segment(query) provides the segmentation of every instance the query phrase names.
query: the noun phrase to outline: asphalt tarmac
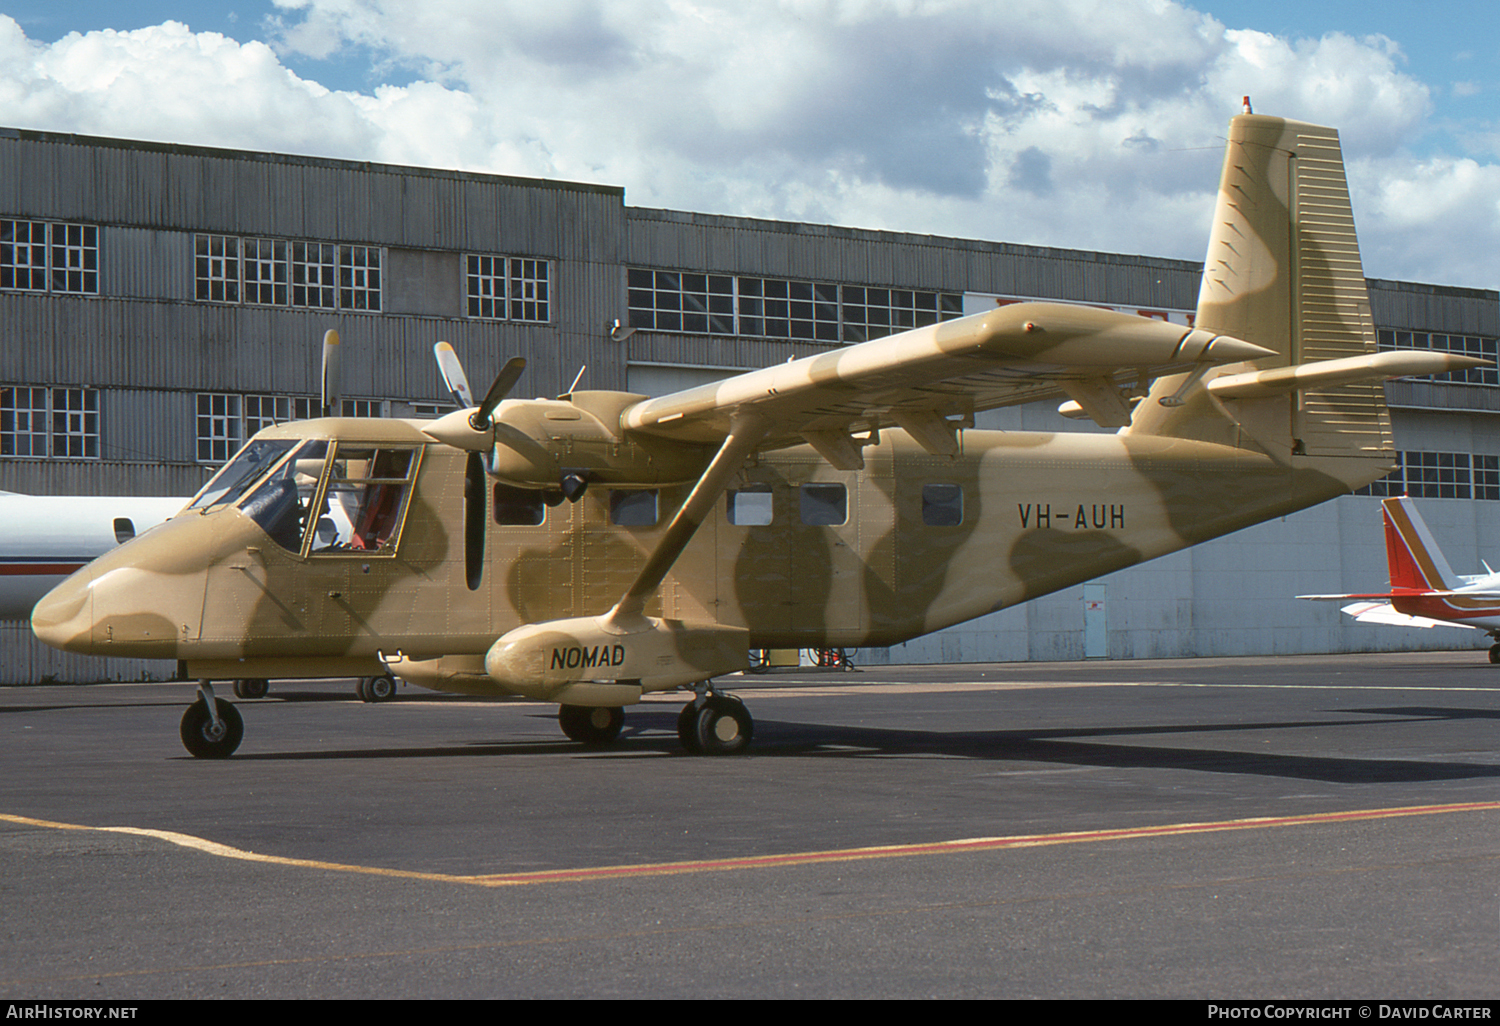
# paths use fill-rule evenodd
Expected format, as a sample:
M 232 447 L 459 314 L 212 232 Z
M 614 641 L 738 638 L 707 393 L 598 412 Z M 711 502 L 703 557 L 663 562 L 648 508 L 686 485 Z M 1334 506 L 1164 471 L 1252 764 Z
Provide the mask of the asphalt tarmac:
M 268 699 L 240 702 L 246 739 L 232 760 L 192 760 L 176 737 L 190 684 L 0 688 L 0 999 L 606 997 L 1064 997 L 1478 999 L 1500 997 L 1500 671 L 1478 653 L 878 668 L 724 678 L 757 719 L 751 751 L 732 757 L 687 756 L 675 738 L 678 695 L 633 706 L 615 747 L 589 751 L 562 738 L 551 706 L 438 696 L 407 687 L 389 704 L 360 704 L 349 682 L 274 682 Z

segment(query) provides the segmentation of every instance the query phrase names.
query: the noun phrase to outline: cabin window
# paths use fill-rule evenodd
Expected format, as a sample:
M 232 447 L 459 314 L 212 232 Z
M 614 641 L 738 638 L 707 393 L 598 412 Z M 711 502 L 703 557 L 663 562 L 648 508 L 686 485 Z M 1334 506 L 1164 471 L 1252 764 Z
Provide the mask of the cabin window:
M 656 490 L 627 491 L 623 490 L 610 490 L 610 521 L 612 525 L 632 527 L 647 527 L 656 525 L 658 517 L 658 494 Z
M 545 516 L 544 493 L 538 490 L 517 488 L 497 483 L 494 487 L 494 500 L 493 515 L 495 523 L 504 526 L 533 526 L 542 524 Z
M 743 489 L 727 491 L 727 511 L 729 523 L 738 526 L 764 526 L 772 523 L 773 511 L 772 491 L 769 485 L 756 485 L 752 484 Z
M 958 526 L 963 522 L 963 493 L 961 485 L 945 483 L 931 483 L 923 486 L 922 497 L 922 521 L 927 526 L 947 527 Z
M 809 483 L 801 485 L 800 502 L 801 519 L 804 524 L 818 526 L 835 526 L 844 524 L 847 519 L 847 492 L 844 484 L 828 483 Z
M 311 551 L 315 554 L 393 554 L 397 545 L 410 483 L 418 463 L 413 449 L 357 446 L 340 443 L 335 453 L 319 509 Z

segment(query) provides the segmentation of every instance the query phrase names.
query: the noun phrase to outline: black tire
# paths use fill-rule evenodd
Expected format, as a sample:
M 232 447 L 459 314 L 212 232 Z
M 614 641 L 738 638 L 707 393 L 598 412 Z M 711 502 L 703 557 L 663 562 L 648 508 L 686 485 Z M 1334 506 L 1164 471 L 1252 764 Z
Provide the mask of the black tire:
M 238 747 L 243 737 L 243 721 L 234 704 L 221 699 L 214 699 L 221 726 L 216 731 L 206 705 L 201 697 L 188 707 L 181 720 L 180 735 L 185 748 L 196 758 L 220 759 L 229 757 Z
M 243 699 L 257 699 L 265 697 L 269 691 L 268 681 L 264 679 L 243 679 L 234 681 L 233 692 L 236 698 Z
M 624 722 L 623 709 L 618 707 L 590 707 L 563 705 L 559 709 L 558 718 L 560 726 L 565 735 L 573 741 L 592 746 L 602 746 L 610 744 L 618 737 Z
M 1500 664 L 1500 644 L 1494 644 L 1489 650 L 1489 661 L 1493 664 Z
M 397 684 L 394 678 L 389 674 L 373 677 L 358 678 L 355 692 L 362 702 L 369 703 L 379 703 L 389 701 L 396 696 Z
M 694 735 L 698 752 L 711 755 L 724 755 L 740 753 L 748 746 L 753 736 L 753 720 L 743 703 L 733 696 L 718 694 L 710 696 L 695 718 Z
M 677 731 L 681 744 L 689 754 L 702 754 L 697 742 L 697 722 L 702 706 L 697 698 L 686 703 L 680 712 L 677 722 Z

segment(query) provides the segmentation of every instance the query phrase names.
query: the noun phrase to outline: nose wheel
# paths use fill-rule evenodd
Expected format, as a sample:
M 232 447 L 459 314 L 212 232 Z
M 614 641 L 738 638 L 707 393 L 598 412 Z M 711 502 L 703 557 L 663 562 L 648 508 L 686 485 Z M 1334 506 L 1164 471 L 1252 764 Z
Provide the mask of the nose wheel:
M 749 744 L 753 735 L 753 719 L 741 700 L 730 694 L 710 691 L 696 697 L 683 708 L 678 717 L 677 727 L 679 739 L 686 750 L 693 754 L 720 755 L 734 754 L 743 751 Z
M 184 713 L 180 726 L 180 737 L 187 751 L 196 758 L 222 759 L 231 755 L 238 747 L 243 737 L 243 720 L 232 703 L 214 697 L 210 686 L 205 682 L 200 685 L 200 696 Z
M 396 694 L 397 686 L 395 678 L 388 674 L 378 676 L 359 678 L 356 687 L 356 694 L 364 703 L 378 703 L 388 701 L 394 698 Z

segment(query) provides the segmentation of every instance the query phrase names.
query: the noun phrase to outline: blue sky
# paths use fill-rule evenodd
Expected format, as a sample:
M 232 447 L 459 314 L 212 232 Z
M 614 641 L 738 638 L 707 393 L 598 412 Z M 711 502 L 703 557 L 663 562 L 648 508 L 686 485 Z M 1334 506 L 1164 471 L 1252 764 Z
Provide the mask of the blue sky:
M 1496 288 L 1500 274 L 1500 13 L 1488 2 L 1137 0 L 900 0 L 550 0 L 239 0 L 223 3 L 0 0 L 0 125 L 431 165 L 625 185 L 628 203 L 1200 260 L 1225 122 L 1248 91 L 1259 111 L 1333 125 L 1342 133 L 1369 275 Z

